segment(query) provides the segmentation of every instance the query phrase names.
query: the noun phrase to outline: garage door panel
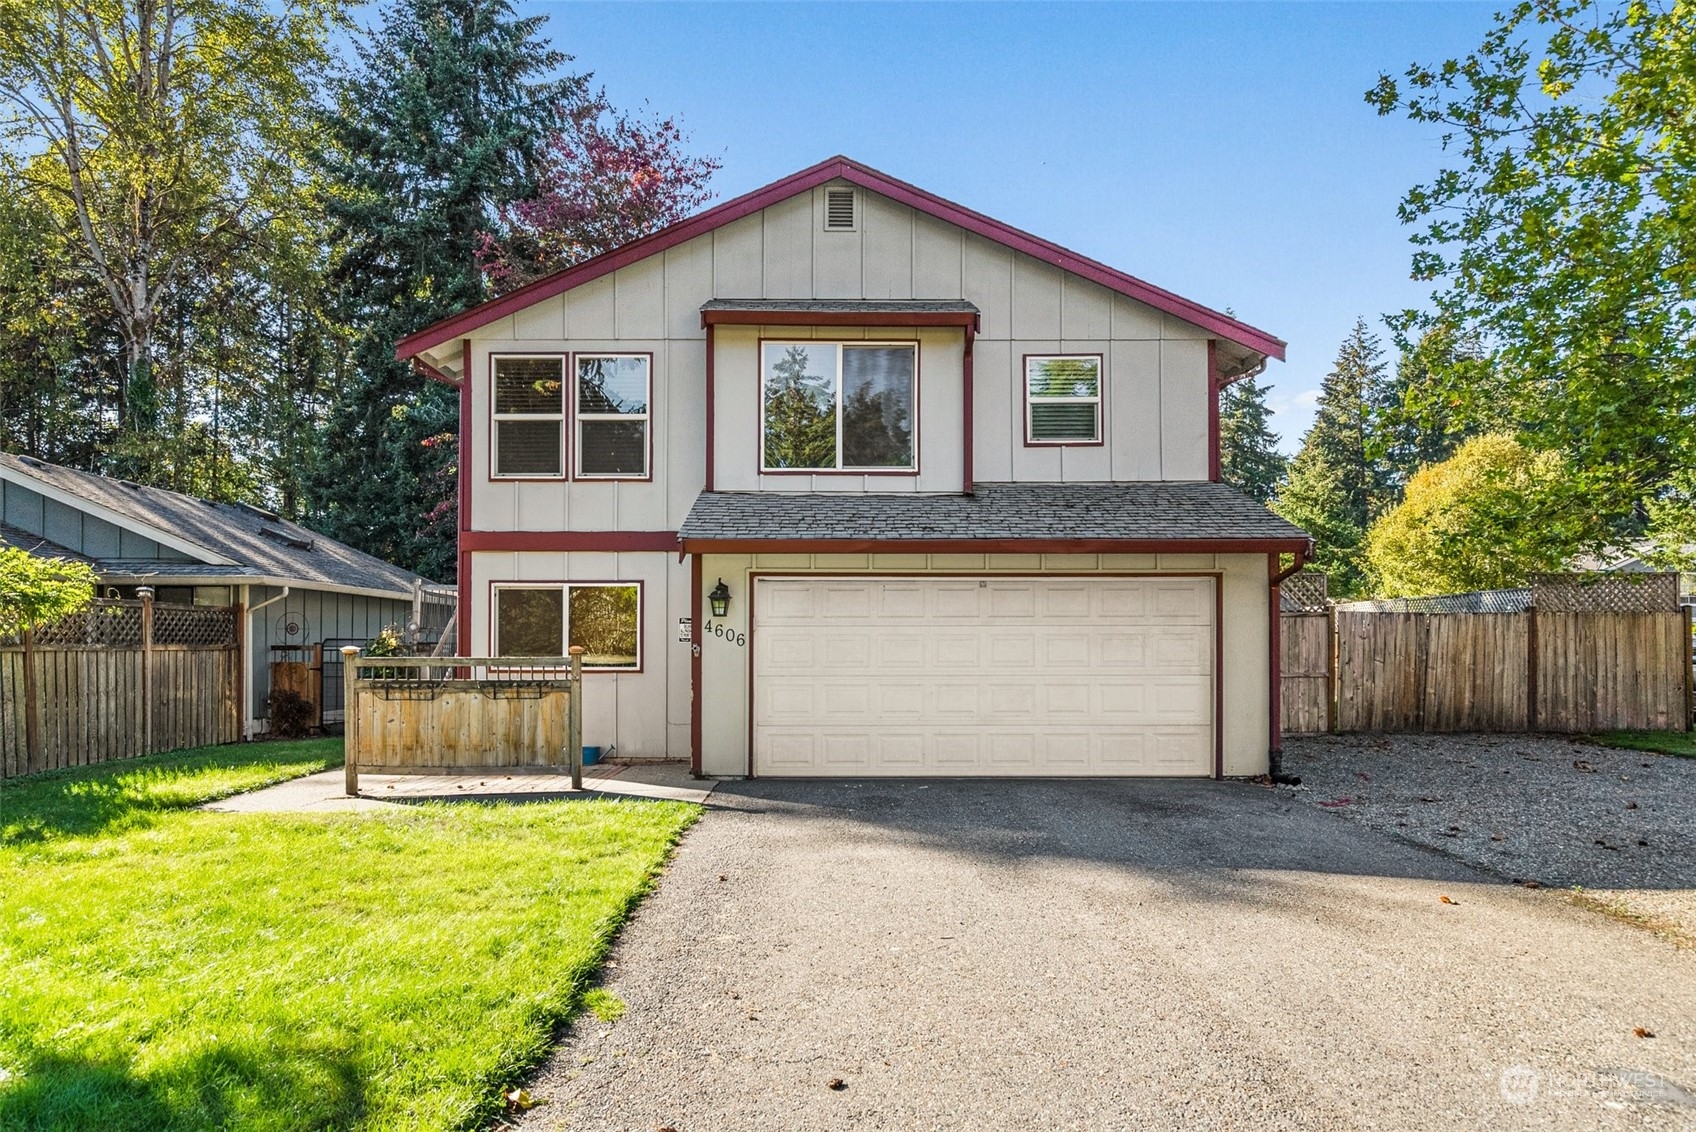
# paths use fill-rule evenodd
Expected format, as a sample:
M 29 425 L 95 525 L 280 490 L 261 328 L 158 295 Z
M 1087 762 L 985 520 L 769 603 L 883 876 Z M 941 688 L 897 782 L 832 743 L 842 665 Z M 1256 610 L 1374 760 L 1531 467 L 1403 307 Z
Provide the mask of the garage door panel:
M 1212 579 L 986 578 L 982 579 L 867 578 L 759 579 L 754 602 L 755 773 L 781 775 L 1003 775 L 1206 774 L 1212 768 L 1215 648 Z

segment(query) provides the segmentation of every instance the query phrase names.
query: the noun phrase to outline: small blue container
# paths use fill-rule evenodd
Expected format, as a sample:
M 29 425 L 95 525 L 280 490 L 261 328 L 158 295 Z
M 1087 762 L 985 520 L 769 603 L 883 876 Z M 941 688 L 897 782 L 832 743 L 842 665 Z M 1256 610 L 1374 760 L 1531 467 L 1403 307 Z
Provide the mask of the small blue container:
M 602 748 L 598 746 L 586 746 L 582 748 L 582 765 L 586 767 L 596 765 L 600 760 L 602 753 Z

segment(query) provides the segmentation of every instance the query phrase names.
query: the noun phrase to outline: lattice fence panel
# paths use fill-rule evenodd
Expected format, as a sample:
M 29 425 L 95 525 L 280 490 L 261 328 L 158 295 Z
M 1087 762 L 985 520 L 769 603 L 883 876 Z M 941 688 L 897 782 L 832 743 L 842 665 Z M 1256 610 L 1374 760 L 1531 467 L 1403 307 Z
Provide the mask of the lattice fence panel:
M 140 648 L 143 641 L 142 602 L 130 600 L 97 600 L 82 612 L 35 629 L 34 640 L 37 647 L 61 647 L 94 646 L 113 648 Z
M 1286 579 L 1280 585 L 1281 611 L 1288 613 L 1323 612 L 1327 609 L 1328 576 L 1322 572 L 1300 571 Z
M 155 604 L 153 618 L 153 643 L 157 645 L 172 645 L 205 647 L 232 646 L 236 643 L 236 629 L 235 610 L 227 607 L 205 607 Z
M 1583 573 L 1540 575 L 1533 579 L 1532 602 L 1539 611 L 1584 613 L 1677 611 L 1679 607 L 1679 576 L 1675 573 Z

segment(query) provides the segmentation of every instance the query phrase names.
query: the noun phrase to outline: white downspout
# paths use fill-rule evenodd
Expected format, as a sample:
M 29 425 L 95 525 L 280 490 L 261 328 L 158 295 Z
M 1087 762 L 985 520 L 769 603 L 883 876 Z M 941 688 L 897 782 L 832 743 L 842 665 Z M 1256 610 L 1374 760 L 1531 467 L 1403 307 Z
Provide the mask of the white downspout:
M 279 594 L 248 609 L 246 615 L 250 618 L 249 631 L 246 635 L 250 655 L 243 659 L 243 703 L 244 739 L 252 741 L 257 720 L 252 717 L 254 670 L 253 659 L 257 654 L 258 646 L 255 634 L 256 623 L 252 619 L 259 611 L 289 596 L 292 586 L 285 585 Z

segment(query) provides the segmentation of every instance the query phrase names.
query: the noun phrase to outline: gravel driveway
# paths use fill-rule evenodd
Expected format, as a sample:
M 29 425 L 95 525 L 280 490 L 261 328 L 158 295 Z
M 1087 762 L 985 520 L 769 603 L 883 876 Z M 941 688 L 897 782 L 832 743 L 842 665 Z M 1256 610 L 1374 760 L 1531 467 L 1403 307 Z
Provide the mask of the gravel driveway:
M 1286 739 L 1286 769 L 1304 780 L 1291 794 L 1358 823 L 1427 845 L 1503 877 L 1568 889 L 1583 888 L 1585 900 L 1623 913 L 1696 945 L 1696 760 L 1602 747 L 1565 737 L 1504 735 L 1349 735 Z
M 618 943 L 606 985 L 629 1006 L 616 1023 L 584 1018 L 529 1087 L 542 1104 L 520 1121 L 527 1128 L 621 1129 L 1078 1128 L 1696 1128 L 1696 955 L 1550 895 L 1507 885 L 1448 858 L 1333 817 L 1280 791 L 1247 784 L 1148 780 L 1079 782 L 726 782 Z

